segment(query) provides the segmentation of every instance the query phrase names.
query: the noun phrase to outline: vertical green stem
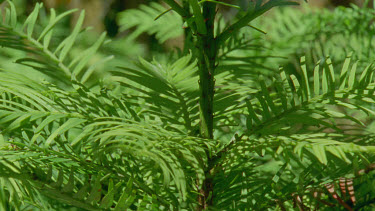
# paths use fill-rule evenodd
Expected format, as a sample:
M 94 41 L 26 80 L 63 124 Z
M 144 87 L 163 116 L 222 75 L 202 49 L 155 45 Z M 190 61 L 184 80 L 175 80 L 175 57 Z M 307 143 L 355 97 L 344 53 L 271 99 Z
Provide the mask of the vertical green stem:
M 203 138 L 209 139 L 213 139 L 213 111 L 214 89 L 215 82 L 214 75 L 216 64 L 217 48 L 214 33 L 214 24 L 216 12 L 216 4 L 209 2 L 205 2 L 203 5 L 203 17 L 206 30 L 204 34 L 200 34 L 197 31 L 197 38 L 196 45 L 198 49 L 197 56 L 198 60 L 200 96 L 199 104 L 200 108 L 200 133 Z M 198 199 L 199 205 L 199 210 L 207 209 L 213 202 L 213 179 L 211 173 L 210 157 L 206 171 L 205 169 L 205 177 L 202 188 Z
M 215 13 L 216 4 L 209 2 L 205 2 L 203 5 L 203 15 L 205 23 L 207 34 L 197 34 L 197 43 L 198 53 L 197 51 L 199 74 L 200 98 L 200 116 L 201 124 L 200 128 L 201 136 L 204 138 L 213 139 L 213 109 L 214 87 L 214 74 L 217 52 L 214 34 L 214 23 Z

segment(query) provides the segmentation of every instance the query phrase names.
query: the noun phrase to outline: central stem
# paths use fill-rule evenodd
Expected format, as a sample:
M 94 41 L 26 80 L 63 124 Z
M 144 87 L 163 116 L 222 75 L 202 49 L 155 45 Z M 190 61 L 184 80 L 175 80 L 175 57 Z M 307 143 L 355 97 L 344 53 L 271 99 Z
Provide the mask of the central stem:
M 196 45 L 198 49 L 197 55 L 199 72 L 199 76 L 200 98 L 199 102 L 200 110 L 200 136 L 207 139 L 213 139 L 213 111 L 214 89 L 215 82 L 214 75 L 216 64 L 217 48 L 214 33 L 214 24 L 216 12 L 216 4 L 209 2 L 205 2 L 203 5 L 203 14 L 206 30 L 206 34 L 201 34 L 197 33 Z M 200 194 L 198 199 L 199 205 L 199 210 L 204 210 L 213 204 L 213 175 L 211 174 L 212 164 L 207 148 L 206 152 L 208 157 L 208 164 L 205 170 L 205 178 L 202 187 L 199 191 Z
M 198 53 L 197 51 L 198 59 L 199 76 L 200 94 L 200 118 L 201 122 L 200 127 L 201 136 L 204 138 L 213 139 L 213 110 L 214 88 L 215 81 L 214 80 L 214 74 L 217 52 L 217 48 L 214 35 L 214 21 L 216 12 L 215 11 L 216 5 L 213 3 L 205 2 L 203 6 L 203 15 L 207 31 L 207 34 L 197 34 L 197 43 Z

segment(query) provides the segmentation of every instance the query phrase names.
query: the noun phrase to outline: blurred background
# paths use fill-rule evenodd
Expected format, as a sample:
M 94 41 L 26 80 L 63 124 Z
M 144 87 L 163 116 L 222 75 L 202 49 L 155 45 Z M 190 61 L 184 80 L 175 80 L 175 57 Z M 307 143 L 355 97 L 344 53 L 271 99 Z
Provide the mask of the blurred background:
M 43 2 L 47 8 L 55 8 L 60 11 L 65 11 L 73 8 L 84 9 L 86 12 L 86 16 L 84 26 L 88 27 L 92 27 L 92 31 L 99 33 L 106 31 L 108 36 L 113 39 L 125 37 L 134 31 L 137 25 L 133 27 L 129 26 L 124 28 L 121 31 L 121 24 L 127 26 L 126 20 L 120 20 L 119 13 L 123 11 L 139 8 L 140 4 L 148 5 L 152 2 L 156 2 L 163 3 L 159 0 L 44 0 Z M 155 38 L 155 34 L 151 33 L 137 33 L 137 36 L 131 37 L 131 43 L 135 39 L 141 47 L 138 51 L 133 49 L 133 52 L 137 52 L 144 57 L 150 57 L 155 53 L 162 53 L 176 48 L 181 49 L 183 45 L 184 36 L 176 36 L 169 39 L 162 40 Z M 348 7 L 351 5 L 356 5 L 360 7 L 364 6 L 365 0 L 308 0 L 308 4 L 304 4 L 303 0 L 299 0 L 303 6 L 316 9 L 324 9 L 333 10 L 339 6 Z M 31 12 L 34 4 L 41 1 L 33 0 L 17 0 L 24 5 L 26 14 L 27 13 Z M 221 12 L 226 17 L 235 17 L 238 11 L 234 9 L 226 7 L 220 7 Z M 238 5 L 246 5 L 249 0 L 221 0 L 230 3 Z M 69 23 L 72 28 L 76 22 L 76 20 L 79 16 L 79 13 L 74 13 Z M 368 6 L 372 7 L 372 2 L 371 0 Z
M 116 13 L 117 13 L 126 9 L 137 8 L 141 4 L 146 4 L 156 0 L 43 0 L 44 4 L 49 8 L 58 8 L 64 10 L 68 9 L 75 8 L 85 9 L 87 13 L 86 20 L 86 25 L 95 27 L 95 31 L 101 32 L 99 31 L 107 30 L 110 36 L 116 36 L 118 33 L 118 27 L 116 23 Z M 348 7 L 352 3 L 362 7 L 364 0 L 310 0 L 308 3 L 309 6 L 319 8 L 331 8 L 339 6 L 344 6 Z M 25 0 L 24 2 L 29 10 L 32 9 L 34 4 L 39 1 L 33 0 Z M 225 2 L 232 3 L 237 2 L 232 0 L 225 0 Z M 240 0 L 240 2 L 245 2 L 249 0 Z M 238 5 L 242 5 L 245 3 L 241 3 Z
M 360 0 L 308 0 L 307 4 L 303 0 L 299 0 L 301 7 L 287 7 L 273 10 L 264 17 L 258 19 L 250 24 L 260 29 L 259 31 L 248 28 L 234 41 L 241 42 L 243 35 L 254 46 L 262 46 L 235 52 L 236 56 L 241 56 L 253 59 L 246 62 L 246 70 L 257 68 L 261 71 L 274 70 L 281 66 L 288 67 L 292 73 L 298 71 L 300 57 L 305 55 L 308 64 L 314 65 L 319 61 L 323 61 L 329 54 L 336 65 L 341 65 L 347 55 L 351 52 L 355 52 L 354 59 L 365 61 L 372 61 L 375 57 L 375 53 L 369 49 L 375 48 L 375 42 L 372 38 L 375 32 L 372 1 Z M 149 60 L 156 59 L 161 63 L 166 63 L 179 57 L 183 51 L 184 41 L 183 23 L 179 16 L 172 12 L 167 13 L 156 21 L 153 19 L 168 9 L 161 1 L 154 0 L 32 0 L 12 0 L 16 5 L 20 21 L 25 20 L 28 14 L 32 12 L 35 4 L 42 1 L 45 6 L 44 15 L 39 15 L 40 30 L 48 23 L 51 7 L 59 14 L 68 10 L 76 8 L 85 12 L 84 27 L 90 27 L 81 34 L 78 41 L 70 53 L 72 59 L 93 44 L 101 33 L 106 32 L 110 42 L 101 48 L 96 56 L 98 60 L 114 54 L 114 59 L 97 68 L 98 78 L 110 69 L 120 66 L 132 67 L 134 61 L 141 57 Z M 70 34 L 81 12 L 74 12 L 73 14 L 63 19 L 54 30 L 53 43 L 57 44 Z M 224 22 L 228 23 L 239 17 L 242 11 L 233 8 L 220 6 L 220 13 Z M 10 50 L 0 52 L 0 57 L 4 61 L 13 61 L 21 56 L 15 54 L 23 53 Z M 239 5 L 244 9 L 250 0 L 222 0 L 228 3 Z M 0 67 L 5 69 L 13 66 L 13 62 L 1 62 Z M 2 10 L 7 6 L 6 1 L 0 0 L 0 6 Z M 221 57 L 221 64 L 225 65 L 225 57 Z M 260 33 L 260 31 L 268 32 L 266 34 Z
M 19 8 L 17 8 L 20 12 L 30 13 L 37 2 L 43 2 L 46 8 L 54 8 L 59 11 L 65 11 L 73 8 L 84 9 L 86 12 L 85 26 L 93 27 L 93 30 L 98 33 L 106 31 L 110 37 L 123 36 L 123 34 L 119 33 L 119 27 L 116 21 L 116 17 L 119 12 L 129 9 L 137 8 L 140 4 L 148 4 L 151 2 L 159 2 L 156 0 L 42 0 L 44 1 L 36 0 L 15 0 Z M 359 6 L 363 6 L 365 0 L 309 0 L 307 6 L 314 8 L 325 8 L 332 9 L 338 6 L 342 6 L 349 7 L 351 3 Z M 226 2 L 241 5 L 245 5 L 249 0 L 223 0 Z M 235 11 L 222 8 L 228 15 L 235 15 Z M 75 21 L 73 17 L 70 24 L 74 25 Z M 76 12 L 75 17 L 76 18 L 80 15 Z M 0 2 L 4 2 L 4 0 L 0 1 Z M 142 38 L 148 40 L 144 37 Z
M 86 10 L 86 16 L 84 24 L 85 27 L 91 27 L 93 32 L 100 33 L 106 31 L 108 36 L 112 38 L 116 38 L 125 36 L 133 29 L 121 32 L 118 19 L 119 12 L 130 9 L 134 9 L 143 4 L 148 4 L 152 2 L 163 2 L 156 0 L 41 0 L 13 0 L 17 5 L 17 9 L 21 16 L 28 14 L 33 10 L 35 3 L 39 2 L 43 2 L 46 8 L 48 14 L 48 9 L 53 8 L 60 12 L 75 8 Z M 365 1 L 366 0 L 309 0 L 307 6 L 313 8 L 327 8 L 332 10 L 336 7 L 341 6 L 348 7 L 352 4 L 362 7 Z M 155 40 L 153 35 L 149 36 L 143 34 L 136 38 L 139 41 L 144 44 L 145 51 L 153 50 L 165 47 L 165 46 L 155 46 Z M 174 40 L 169 40 L 165 43 L 167 49 L 176 47 L 181 48 L 181 38 Z M 225 8 L 221 8 L 221 12 L 225 14 L 226 17 L 234 16 L 237 12 L 236 10 Z M 250 0 L 222 0 L 222 1 L 239 5 L 245 5 Z M 74 27 L 77 18 L 79 17 L 79 13 L 74 13 L 69 22 L 65 22 L 71 26 L 69 27 Z M 0 0 L 1 7 L 4 7 L 6 1 Z
M 137 8 L 141 4 L 147 4 L 156 0 L 43 0 L 44 4 L 49 8 L 57 8 L 63 10 L 75 8 L 84 9 L 86 10 L 86 18 L 85 22 L 86 26 L 90 26 L 94 27 L 95 31 L 100 32 L 106 30 L 109 36 L 113 37 L 118 35 L 118 26 L 116 22 L 116 15 L 117 13 L 126 9 Z M 310 7 L 321 8 L 333 8 L 338 6 L 342 6 L 349 7 L 351 3 L 362 6 L 365 0 L 311 0 L 307 2 Z M 39 1 L 33 0 L 25 0 L 23 3 L 27 5 L 28 11 L 32 9 L 34 4 Z M 239 0 L 239 5 L 244 5 L 247 0 Z M 231 3 L 235 3 L 235 0 L 225 0 L 225 2 Z

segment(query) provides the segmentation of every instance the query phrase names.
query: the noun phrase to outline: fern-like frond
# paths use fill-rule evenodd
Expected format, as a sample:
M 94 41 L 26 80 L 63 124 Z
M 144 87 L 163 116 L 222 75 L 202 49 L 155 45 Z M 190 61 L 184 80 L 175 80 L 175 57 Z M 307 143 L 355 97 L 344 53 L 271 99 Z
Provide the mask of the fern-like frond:
M 136 28 L 128 36 L 129 39 L 134 39 L 141 35 L 142 33 L 146 33 L 150 35 L 155 35 L 156 39 L 161 43 L 163 43 L 168 40 L 183 35 L 183 23 L 181 17 L 173 11 L 167 11 L 167 8 L 156 2 L 152 2 L 148 5 L 140 5 L 138 9 L 132 9 L 126 10 L 122 12 L 118 15 L 118 23 L 120 27 L 120 30 L 124 31 L 129 29 Z
M 205 20 L 201 17 L 221 1 L 191 1 L 182 6 L 174 1 L 165 1 L 185 19 L 194 39 L 208 39 L 221 48 L 218 53 L 205 55 L 205 48 L 198 66 L 190 53 L 172 62 L 146 61 L 142 59 L 135 65 L 113 70 L 108 84 L 89 87 L 95 66 L 90 59 L 105 41 L 104 33 L 90 48 L 80 54 L 71 55 L 82 31 L 83 11 L 71 33 L 56 46 L 52 42 L 57 36 L 53 33 L 61 19 L 75 11 L 68 11 L 58 16 L 52 9 L 47 25 L 40 28 L 37 22 L 43 6 L 38 4 L 22 26 L 18 23 L 16 9 L 12 1 L 7 1 L 9 6 L 0 25 L 0 45 L 27 53 L 27 57 L 16 61 L 57 80 L 38 80 L 17 69 L 0 71 L 0 210 L 64 210 L 72 208 L 87 210 L 191 210 L 203 208 L 223 210 L 294 210 L 297 206 L 300 210 L 319 209 L 339 205 L 345 208 L 361 209 L 374 201 L 373 184 L 375 164 L 375 135 L 371 128 L 374 122 L 375 85 L 373 65 L 350 57 L 335 59 L 318 54 L 319 60 L 303 57 L 294 64 L 299 67 L 294 72 L 286 67 L 275 72 L 275 58 L 262 40 L 255 35 L 243 36 L 248 30 L 238 31 L 273 6 L 296 5 L 292 0 L 263 1 L 259 0 L 251 3 L 248 11 L 239 14 L 239 19 L 227 27 L 216 28 L 216 38 L 204 35 L 215 19 Z M 136 10 L 125 11 L 118 19 L 124 23 L 124 31 L 136 26 L 129 38 L 133 39 L 143 32 L 154 34 L 161 43 L 182 33 L 180 19 L 159 4 L 153 3 Z M 204 118 L 199 122 L 199 91 L 198 68 L 207 62 L 213 72 L 205 76 L 213 80 L 215 96 L 208 101 L 215 106 L 206 113 L 214 112 L 214 138 L 202 139 L 199 135 L 199 124 L 204 125 Z M 286 25 L 291 32 L 300 23 L 295 13 L 281 29 Z M 348 23 L 347 30 L 360 30 L 359 37 L 368 32 L 362 28 Z M 333 27 L 335 34 L 319 29 L 322 35 L 338 35 L 340 28 Z M 368 15 L 356 17 L 369 21 Z M 210 10 L 210 17 L 214 17 L 214 10 Z M 282 57 L 291 57 L 287 51 Z M 192 6 L 192 17 L 188 10 Z M 208 96 L 202 92 L 202 99 Z M 161 14 L 157 21 L 152 20 Z M 311 68 L 311 60 L 315 66 Z
M 67 204 L 89 210 L 95 210 L 118 204 L 122 206 L 148 207 L 155 203 L 156 208 L 162 205 L 178 207 L 181 201 L 189 201 L 196 188 L 195 182 L 186 178 L 204 177 L 203 170 L 207 162 L 206 148 L 213 148 L 213 146 L 196 137 L 192 137 L 182 133 L 173 132 L 158 126 L 161 122 L 157 119 L 153 120 L 148 120 L 137 114 L 130 105 L 117 97 L 110 90 L 102 90 L 98 93 L 93 92 L 77 81 L 71 81 L 73 91 L 67 92 L 49 83 L 41 85 L 26 78 L 17 81 L 18 76 L 12 76 L 7 73 L 6 77 L 2 78 L 0 85 L 0 131 L 3 137 L 2 146 L 3 152 L 0 160 L 7 163 L 11 160 L 12 165 L 8 166 L 4 164 L 2 177 L 15 179 L 30 184 L 33 191 Z M 124 181 L 131 180 L 131 186 L 137 187 L 123 193 L 125 185 Z M 104 172 L 97 179 L 99 183 L 89 177 L 94 172 Z M 118 194 L 113 199 L 114 187 L 116 191 L 124 194 L 121 201 Z M 102 190 L 106 193 L 97 195 L 97 191 L 101 186 L 110 188 Z M 53 176 L 45 176 L 51 167 Z M 80 193 L 85 195 L 77 199 L 75 195 Z M 185 80 L 185 78 L 171 77 L 175 80 Z M 42 175 L 35 178 L 33 174 Z M 70 192 L 63 191 L 69 187 Z M 21 174 L 26 177 L 21 180 Z M 185 62 L 191 61 L 185 58 Z M 187 87 L 179 87 L 183 90 Z M 176 71 L 181 69 L 171 69 Z
M 306 67 L 304 58 L 301 59 L 303 78 L 299 79 L 293 75 L 289 75 L 282 71 L 279 78 L 275 79 L 273 87 L 274 91 L 270 93 L 264 81 L 260 82 L 261 91 L 253 96 L 248 102 L 248 107 L 249 117 L 247 122 L 248 134 L 257 133 L 265 134 L 282 133 L 284 129 L 289 130 L 290 123 L 300 123 L 301 127 L 300 131 L 304 131 L 307 125 L 317 127 L 316 131 L 327 131 L 328 129 L 340 132 L 349 132 L 349 128 L 342 128 L 350 123 L 363 127 L 364 123 L 358 118 L 347 113 L 348 109 L 355 109 L 373 116 L 373 112 L 367 105 L 373 101 L 372 90 L 373 86 L 372 69 L 371 65 L 364 69 L 359 79 L 356 78 L 357 72 L 357 64 L 350 65 L 350 58 L 347 59 L 340 73 L 340 78 L 336 78 L 334 68 L 329 58 L 321 69 L 318 63 L 314 70 L 313 76 L 309 77 Z M 271 126 L 272 119 L 278 120 L 279 128 L 274 128 Z M 294 116 L 303 114 L 305 118 L 295 118 Z M 335 122 L 339 119 L 343 119 L 349 121 Z M 261 128 L 265 128 L 264 132 L 261 132 Z M 282 125 L 286 127 L 279 127 Z
M 63 155 L 63 153 L 58 153 L 50 150 L 47 157 L 44 150 L 39 149 L 34 146 L 29 147 L 19 143 L 14 143 L 17 151 L 6 151 L 2 150 L 1 161 L 2 159 L 2 171 L 1 176 L 10 179 L 14 179 L 21 182 L 23 187 L 27 187 L 30 191 L 39 192 L 53 199 L 72 206 L 87 210 L 96 210 L 107 209 L 115 205 L 113 210 L 120 210 L 128 208 L 132 203 L 135 198 L 136 191 L 132 188 L 133 180 L 126 177 L 124 178 L 118 175 L 110 175 L 110 172 L 106 172 L 101 169 L 97 175 L 98 168 L 87 162 L 80 160 L 74 159 L 74 156 Z M 46 161 L 52 164 L 46 164 Z M 114 192 L 123 194 L 121 195 Z
M 355 179 L 357 185 L 355 188 L 356 191 L 368 182 L 367 178 L 354 176 L 361 169 L 365 169 L 370 165 L 367 159 L 373 160 L 373 147 L 363 146 L 352 143 L 340 142 L 345 135 L 341 134 L 302 134 L 291 137 L 283 136 L 265 136 L 258 138 L 254 136 L 238 139 L 231 147 L 232 150 L 226 152 L 223 158 L 228 161 L 223 163 L 217 170 L 215 185 L 218 194 L 215 198 L 217 207 L 224 207 L 227 209 L 243 209 L 248 206 L 251 209 L 270 209 L 281 204 L 288 209 L 293 208 L 294 194 L 300 194 L 304 197 L 304 201 L 300 203 L 305 205 L 319 203 L 314 196 L 315 191 L 325 192 L 325 184 L 342 178 Z M 374 137 L 365 137 L 357 136 L 358 139 L 374 140 Z M 230 182 L 223 182 L 226 177 Z M 236 198 L 241 199 L 231 204 Z M 334 204 L 338 202 L 330 201 Z
M 113 80 L 119 82 L 123 85 L 132 89 L 135 92 L 128 97 L 132 103 L 144 104 L 148 110 L 147 113 L 155 115 L 155 118 L 160 118 L 166 126 L 174 125 L 176 129 L 191 133 L 196 125 L 198 120 L 198 107 L 197 103 L 198 97 L 198 80 L 196 64 L 192 61 L 191 54 L 179 59 L 172 64 L 167 66 L 162 65 L 156 62 L 150 63 L 141 59 L 137 69 L 123 68 L 113 71 Z
M 239 137 L 236 135 L 219 153 L 221 159 L 230 161 L 218 169 L 218 186 L 217 206 L 221 207 L 237 197 L 243 199 L 227 208 L 238 209 L 248 206 L 267 208 L 271 204 L 270 200 L 293 201 L 293 199 L 281 196 L 289 196 L 300 191 L 304 192 L 310 188 L 321 188 L 323 182 L 327 181 L 327 177 L 333 180 L 343 177 L 353 175 L 358 167 L 353 166 L 353 160 L 363 159 L 360 164 L 363 169 L 370 164 L 375 149 L 371 144 L 374 139 L 374 134 L 368 131 L 365 126 L 368 119 L 374 117 L 374 112 L 371 106 L 375 98 L 372 91 L 374 87 L 373 70 L 371 64 L 358 75 L 357 63 L 352 64 L 348 57 L 340 71 L 340 77 L 337 78 L 331 61 L 328 57 L 322 67 L 318 64 L 310 76 L 303 57 L 301 61 L 302 78 L 286 74 L 282 69 L 279 77 L 277 77 L 269 85 L 262 77 L 258 83 L 261 90 L 252 94 L 246 99 L 248 112 L 246 120 L 246 132 Z M 231 174 L 234 182 L 222 184 L 220 180 Z M 279 172 L 265 170 L 267 165 L 272 165 L 273 169 L 280 168 Z M 299 180 L 303 180 L 304 187 L 298 187 Z M 274 177 L 273 182 L 265 178 Z M 313 186 L 309 186 L 307 181 L 313 182 Z M 356 113 L 349 112 L 356 109 Z M 291 177 L 297 177 L 294 181 Z
M 82 11 L 74 28 L 71 34 L 67 37 L 56 47 L 51 47 L 50 43 L 54 33 L 54 27 L 65 17 L 77 10 L 71 10 L 61 14 L 58 16 L 53 8 L 50 12 L 50 18 L 48 24 L 39 33 L 36 29 L 38 17 L 43 8 L 41 3 L 37 3 L 32 13 L 27 18 L 22 26 L 17 21 L 17 12 L 13 2 L 9 1 L 10 9 L 5 8 L 4 20 L 0 24 L 0 29 L 2 33 L 0 40 L 1 46 L 19 50 L 30 53 L 27 58 L 19 58 L 16 62 L 33 68 L 54 79 L 58 79 L 62 82 L 67 83 L 71 77 L 75 77 L 80 81 L 86 81 L 93 73 L 92 69 L 96 65 L 89 62 L 91 58 L 105 41 L 105 34 L 103 33 L 94 44 L 80 55 L 74 58 L 69 58 L 69 52 L 73 47 L 81 31 L 85 13 Z

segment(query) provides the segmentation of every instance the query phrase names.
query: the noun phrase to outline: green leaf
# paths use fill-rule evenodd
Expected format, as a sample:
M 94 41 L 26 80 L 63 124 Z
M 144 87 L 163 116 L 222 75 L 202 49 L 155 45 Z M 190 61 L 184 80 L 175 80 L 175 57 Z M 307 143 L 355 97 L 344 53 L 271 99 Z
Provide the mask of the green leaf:
M 121 211 L 126 209 L 130 207 L 135 199 L 136 197 L 136 190 L 134 190 L 132 189 L 133 183 L 133 179 L 129 179 L 128 184 L 127 182 L 126 188 L 123 192 L 119 199 L 117 204 L 115 208 L 115 211 Z
M 75 178 L 74 177 L 74 173 L 73 168 L 70 172 L 69 179 L 68 178 L 68 183 L 64 185 L 63 190 L 62 188 L 62 192 L 69 193 L 73 192 L 75 186 L 74 182 Z
M 53 122 L 55 122 L 59 119 L 66 117 L 66 115 L 64 114 L 54 114 L 50 115 L 40 123 L 36 129 L 34 131 L 35 134 L 39 133 L 49 124 Z
M 56 54 L 61 50 L 59 57 L 60 62 L 63 62 L 65 58 L 73 46 L 76 39 L 78 35 L 79 34 L 84 20 L 85 14 L 84 9 L 80 14 L 80 15 L 72 32 L 64 41 L 60 43 L 60 44 L 56 49 L 54 53 Z
M 17 14 L 15 6 L 10 0 L 7 0 L 8 4 L 9 2 L 10 8 L 10 25 L 12 28 L 16 28 L 17 22 Z
M 101 176 L 98 176 L 101 174 L 97 175 L 94 183 L 89 194 L 89 195 L 85 201 L 86 203 L 91 204 L 98 202 L 101 198 L 102 191 Z
M 46 146 L 44 147 L 48 147 L 52 144 L 56 137 L 77 126 L 85 122 L 86 122 L 86 120 L 74 118 L 70 118 L 72 119 L 68 119 L 65 123 L 55 130 L 51 134 L 46 141 L 44 145 Z
M 41 33 L 37 40 L 38 41 L 39 41 L 44 38 L 46 34 L 52 30 L 55 25 L 63 18 L 76 11 L 78 10 L 76 9 L 70 10 L 65 12 L 61 14 L 56 17 L 56 13 L 54 9 L 52 8 L 50 11 L 50 19 L 48 24 L 44 30 Z
M 117 194 L 118 189 L 120 188 L 123 183 L 121 182 L 117 183 L 114 188 L 113 185 L 113 180 L 110 180 L 108 189 L 108 193 L 104 196 L 101 202 L 100 207 L 104 209 L 108 209 L 112 206 L 114 202 L 114 198 L 115 194 Z
M 349 76 L 348 83 L 348 87 L 349 89 L 353 89 L 356 83 L 356 78 L 357 66 L 358 62 L 355 62 L 351 69 Z
M 345 60 L 345 61 L 341 70 L 340 79 L 340 89 L 344 89 L 348 78 L 347 76 L 350 64 L 351 58 L 351 56 L 348 56 Z
M 64 172 L 61 168 L 58 173 L 58 176 L 55 182 L 54 182 L 50 185 L 55 188 L 60 188 L 62 186 L 64 179 Z
M 102 33 L 101 35 L 95 43 L 89 48 L 83 52 L 70 63 L 68 67 L 73 69 L 72 73 L 76 76 L 80 74 L 83 69 L 88 62 L 91 57 L 96 53 L 99 48 L 103 43 L 104 42 L 106 37 L 106 33 Z
M 76 194 L 75 193 L 73 197 L 77 199 L 82 200 L 86 197 L 89 192 L 88 191 L 90 187 L 90 185 L 87 181 L 80 190 L 79 188 L 79 190 Z
M 306 59 L 305 57 L 301 57 L 301 66 L 303 74 L 303 77 L 305 84 L 303 87 L 304 87 L 304 92 L 306 95 L 306 100 L 309 100 L 311 97 L 309 81 L 308 75 L 307 74 Z
M 261 122 L 257 115 L 256 115 L 252 105 L 250 101 L 248 101 L 246 102 L 249 114 L 250 119 L 251 118 L 250 122 L 251 120 L 255 121 L 256 124 L 261 124 Z
M 27 26 L 27 35 L 29 39 L 32 37 L 36 22 L 37 19 L 41 8 L 42 8 L 42 4 L 38 3 L 37 2 L 32 13 L 29 15 L 24 23 L 23 27 L 23 31 Z
M 317 143 L 312 145 L 312 149 L 316 157 L 322 164 L 327 165 L 328 161 L 326 156 L 325 147 L 324 145 Z
M 16 129 L 22 126 L 24 122 L 28 120 L 32 115 L 33 114 L 27 113 L 25 114 L 24 114 L 18 117 L 17 119 L 11 121 L 14 121 L 10 124 L 8 126 L 6 129 L 7 131 L 11 131 Z
M 316 67 L 315 65 L 314 74 L 314 96 L 319 96 L 320 94 L 320 78 L 319 65 L 317 65 Z

